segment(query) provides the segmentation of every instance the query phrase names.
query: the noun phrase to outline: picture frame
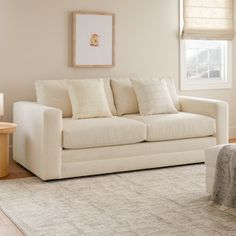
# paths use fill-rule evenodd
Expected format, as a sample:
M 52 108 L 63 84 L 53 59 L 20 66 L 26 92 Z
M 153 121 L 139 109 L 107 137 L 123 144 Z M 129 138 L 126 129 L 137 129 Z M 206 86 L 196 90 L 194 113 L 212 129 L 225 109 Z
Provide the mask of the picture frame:
M 77 11 L 73 13 L 73 67 L 86 68 L 107 68 L 115 66 L 115 52 L 114 48 L 115 40 L 115 14 L 111 13 L 101 12 L 91 12 Z

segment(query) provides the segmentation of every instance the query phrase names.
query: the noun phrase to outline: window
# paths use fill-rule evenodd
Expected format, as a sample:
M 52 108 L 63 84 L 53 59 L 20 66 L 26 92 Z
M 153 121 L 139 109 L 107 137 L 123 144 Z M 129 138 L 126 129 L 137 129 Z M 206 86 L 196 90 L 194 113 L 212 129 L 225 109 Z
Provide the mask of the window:
M 181 90 L 202 89 L 210 89 L 231 88 L 231 42 L 234 36 L 234 13 L 233 0 L 223 0 L 219 1 L 211 0 L 180 0 L 180 29 L 181 33 L 180 48 L 181 74 Z
M 181 90 L 204 89 L 210 89 L 231 88 L 231 46 L 229 41 L 219 40 L 181 40 Z

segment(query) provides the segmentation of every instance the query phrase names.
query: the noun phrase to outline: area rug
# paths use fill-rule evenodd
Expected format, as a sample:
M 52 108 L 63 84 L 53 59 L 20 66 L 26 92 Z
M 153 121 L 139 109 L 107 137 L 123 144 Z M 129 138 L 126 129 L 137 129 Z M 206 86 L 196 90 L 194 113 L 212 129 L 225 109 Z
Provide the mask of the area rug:
M 205 191 L 205 165 L 192 165 L 187 166 L 157 169 L 99 176 L 56 181 L 42 182 L 36 177 L 14 180 L 0 181 L 0 207 L 5 213 L 21 230 L 27 236 L 68 236 L 73 235 L 78 236 L 82 235 L 95 236 L 137 236 L 149 236 L 172 235 L 177 236 L 236 235 L 236 218 L 218 210 L 208 205 L 208 197 Z

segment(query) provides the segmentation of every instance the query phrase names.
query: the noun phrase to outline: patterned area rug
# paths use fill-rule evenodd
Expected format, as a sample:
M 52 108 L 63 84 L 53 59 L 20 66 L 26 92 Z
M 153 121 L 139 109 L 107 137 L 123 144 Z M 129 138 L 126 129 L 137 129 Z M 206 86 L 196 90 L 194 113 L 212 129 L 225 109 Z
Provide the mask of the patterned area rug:
M 113 235 L 120 236 L 146 235 L 150 236 L 171 235 L 177 236 L 236 235 L 236 218 L 208 205 L 208 197 L 205 191 L 205 165 L 193 165 L 189 166 L 167 168 L 91 177 L 57 181 L 43 182 L 35 177 L 23 179 L 0 181 L 0 208 L 15 222 L 25 235 L 34 236 L 38 235 L 43 236 L 65 236 L 70 235 L 109 236 Z

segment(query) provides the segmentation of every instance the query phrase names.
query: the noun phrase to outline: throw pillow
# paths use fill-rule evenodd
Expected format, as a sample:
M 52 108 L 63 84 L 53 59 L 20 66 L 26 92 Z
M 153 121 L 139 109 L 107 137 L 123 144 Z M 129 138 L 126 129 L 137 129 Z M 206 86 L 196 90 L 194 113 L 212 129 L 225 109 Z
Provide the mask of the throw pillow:
M 73 81 L 69 81 L 67 82 L 70 99 L 71 100 L 73 117 L 75 119 L 89 118 L 98 117 L 108 117 L 112 116 L 111 112 L 110 112 L 109 108 L 104 89 L 104 83 L 102 79 L 78 79 L 80 80 Z
M 144 80 L 136 80 L 132 79 L 131 81 L 134 87 L 135 92 L 137 97 L 139 107 L 139 111 L 141 115 L 161 114 L 164 113 L 176 113 L 178 112 L 174 105 L 174 104 L 169 93 L 167 85 L 165 81 L 165 80 L 150 79 Z
M 109 78 L 99 78 L 103 80 L 105 93 L 109 108 L 112 114 L 112 115 L 116 116 L 117 114 L 116 107 L 115 107 L 113 95 L 111 87 L 111 79 Z M 79 80 L 80 79 L 75 79 L 73 80 L 65 80 L 68 81 L 75 81 L 75 82 Z M 88 79 L 91 80 L 96 80 L 98 79 L 90 78 Z
M 72 110 L 70 100 L 65 81 L 61 80 L 39 80 L 35 82 L 36 93 L 37 99 L 37 103 L 48 106 L 57 108 L 61 110 L 62 110 L 63 117 L 71 117 L 72 115 Z

